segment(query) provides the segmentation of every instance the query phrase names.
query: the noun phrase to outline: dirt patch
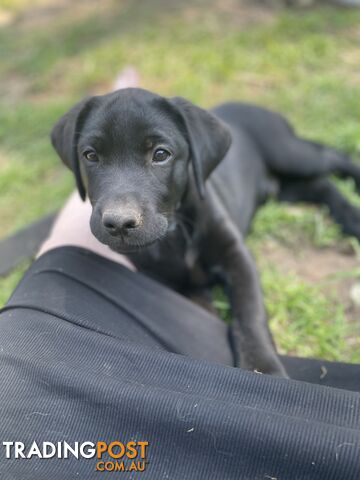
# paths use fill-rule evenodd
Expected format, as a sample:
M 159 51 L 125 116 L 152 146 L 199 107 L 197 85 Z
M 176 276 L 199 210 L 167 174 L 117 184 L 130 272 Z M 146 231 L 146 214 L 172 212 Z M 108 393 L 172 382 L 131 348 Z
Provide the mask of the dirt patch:
M 74 3 L 73 0 L 42 0 L 36 5 L 32 5 L 23 10 L 14 17 L 14 22 L 18 28 L 24 30 L 45 27 L 56 18 L 57 22 L 63 16 L 65 17 L 81 19 L 96 11 L 102 11 L 110 7 L 114 4 L 114 0 L 102 0 L 101 2 L 98 0 L 78 0 Z
M 0 169 L 4 167 L 5 167 L 6 163 L 7 165 L 8 160 L 7 156 L 4 152 L 0 150 Z
M 242 0 L 214 0 L 211 2 L 207 2 L 206 5 L 202 2 L 194 3 L 184 8 L 183 14 L 184 18 L 192 22 L 196 21 L 201 22 L 211 15 L 222 16 L 230 26 L 244 28 L 259 23 L 268 23 L 274 20 L 278 9 L 272 4 L 265 2 Z
M 244 26 L 271 20 L 279 9 L 285 5 L 279 0 L 205 0 L 192 1 L 188 0 L 179 0 L 175 10 L 189 20 L 201 20 L 209 13 L 226 16 L 232 24 L 236 24 Z M 70 14 L 72 19 L 82 17 L 97 11 L 102 13 L 106 10 L 119 7 L 119 0 L 79 0 L 75 2 L 71 0 L 37 0 L 29 5 L 25 4 L 15 12 L 10 12 L 5 9 L 1 10 L 4 20 L 4 24 L 8 25 L 10 22 L 23 29 L 32 29 L 44 27 L 55 18 Z M 153 8 L 162 11 L 163 6 L 170 7 L 165 0 L 149 0 L 146 4 L 153 4 Z M 128 0 L 122 0 L 122 4 L 127 5 Z
M 0 28 L 8 26 L 13 21 L 14 15 L 13 13 L 6 10 L 0 8 Z
M 0 78 L 0 100 L 6 100 L 7 103 L 11 102 L 15 103 L 24 99 L 28 94 L 30 87 L 30 81 L 23 76 L 15 73 L 11 73 L 4 78 Z
M 360 275 L 360 258 L 353 252 L 345 252 L 335 248 L 325 248 L 321 249 L 310 245 L 305 245 L 296 250 L 274 241 L 268 240 L 261 248 L 259 256 L 260 263 L 265 263 L 275 268 L 286 275 L 293 274 L 307 283 L 319 286 L 325 295 L 334 295 L 337 300 L 344 305 L 349 321 L 358 321 L 360 314 L 359 308 L 356 308 L 351 299 L 351 288 L 359 281 Z

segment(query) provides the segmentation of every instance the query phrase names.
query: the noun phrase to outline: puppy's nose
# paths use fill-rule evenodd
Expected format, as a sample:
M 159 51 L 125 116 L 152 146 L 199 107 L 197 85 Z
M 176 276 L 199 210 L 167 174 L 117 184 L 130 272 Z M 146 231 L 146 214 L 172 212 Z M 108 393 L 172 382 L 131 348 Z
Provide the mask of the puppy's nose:
M 102 218 L 103 224 L 107 231 L 112 235 L 125 234 L 132 230 L 137 228 L 141 223 L 141 215 L 135 212 L 124 212 L 104 211 Z

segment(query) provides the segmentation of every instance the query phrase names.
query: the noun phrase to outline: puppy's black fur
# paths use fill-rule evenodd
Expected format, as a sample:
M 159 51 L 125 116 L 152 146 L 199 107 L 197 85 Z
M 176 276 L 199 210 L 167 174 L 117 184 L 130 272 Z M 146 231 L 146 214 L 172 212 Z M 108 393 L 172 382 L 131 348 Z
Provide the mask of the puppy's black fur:
M 138 268 L 182 293 L 189 295 L 205 290 L 219 280 L 225 283 L 229 292 L 233 310 L 232 338 L 238 366 L 278 375 L 286 375 L 278 359 L 268 326 L 257 272 L 243 239 L 248 230 L 255 211 L 270 195 L 291 202 L 303 201 L 327 205 L 331 214 L 347 234 L 360 238 L 360 210 L 349 204 L 326 177 L 331 174 L 354 178 L 360 192 L 360 170 L 345 154 L 316 143 L 300 139 L 282 116 L 261 108 L 241 103 L 227 103 L 216 108 L 210 113 L 181 98 L 167 99 L 140 89 L 125 89 L 113 93 L 84 100 L 62 117 L 52 131 L 52 142 L 60 157 L 74 172 L 80 194 L 84 199 L 87 193 L 92 204 L 91 228 L 94 235 L 114 250 L 128 255 Z

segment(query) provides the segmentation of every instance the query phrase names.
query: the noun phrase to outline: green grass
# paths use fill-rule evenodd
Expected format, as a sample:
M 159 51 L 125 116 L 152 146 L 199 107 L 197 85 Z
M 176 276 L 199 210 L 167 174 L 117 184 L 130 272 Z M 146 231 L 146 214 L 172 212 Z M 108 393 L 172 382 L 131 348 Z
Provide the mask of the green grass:
M 228 99 L 243 99 L 276 109 L 285 114 L 303 135 L 348 151 L 358 160 L 360 156 L 360 109 L 356 107 L 356 99 L 360 98 L 359 63 L 360 10 L 321 8 L 303 11 L 283 11 L 264 23 L 247 23 L 238 13 L 221 9 L 219 2 L 189 1 L 169 2 L 154 0 L 139 3 L 129 1 L 118 2 L 107 0 L 99 10 L 92 4 L 70 11 L 60 10 L 37 25 L 37 18 L 0 27 L 0 236 L 4 236 L 44 214 L 59 207 L 73 187 L 72 177 L 60 163 L 50 145 L 48 135 L 54 121 L 77 100 L 88 93 L 107 91 L 114 77 L 124 65 L 134 64 L 141 73 L 143 86 L 166 95 L 183 95 L 204 107 Z M 305 355 L 359 361 L 358 347 L 347 343 L 350 327 L 345 306 L 336 301 L 336 291 L 327 291 L 291 274 L 286 275 L 262 263 L 262 280 L 272 327 L 282 351 Z M 257 215 L 249 242 L 256 255 L 261 255 L 262 245 L 269 239 L 299 249 L 306 245 L 322 248 L 338 248 L 345 243 L 337 227 L 328 219 L 326 210 L 301 207 L 291 208 L 271 202 Z M 4 302 L 20 276 L 21 268 L 0 281 L 0 303 Z M 0 7 L 24 15 L 28 13 L 25 1 L 2 0 Z M 351 201 L 360 203 L 350 182 L 336 181 Z M 218 302 L 225 313 L 227 308 L 219 297 Z
M 319 287 L 309 285 L 292 275 L 284 275 L 275 270 L 268 268 L 263 271 L 262 280 L 266 294 L 268 312 L 271 319 L 271 326 L 275 336 L 278 340 L 279 348 L 283 353 L 295 353 L 301 356 L 312 356 L 334 360 L 349 359 L 345 338 L 349 334 L 349 330 L 344 320 L 344 311 L 341 304 L 337 304 L 335 295 L 331 300 L 323 294 Z M 331 329 L 327 327 L 331 319 Z
M 30 262 L 24 262 L 15 269 L 5 278 L 1 280 L 0 299 L 0 305 L 3 305 L 9 298 L 11 294 L 19 282 L 23 274 L 29 266 Z
M 353 361 L 360 361 L 358 350 L 350 353 L 345 339 L 353 333 L 347 324 L 345 318 L 345 313 L 342 305 L 336 302 L 336 296 L 325 296 L 318 286 L 311 286 L 292 274 L 285 275 L 272 266 L 262 266 L 261 277 L 271 328 L 277 341 L 279 353 L 281 353 L 306 357 L 310 356 L 332 360 Z M 215 305 L 220 315 L 229 323 L 231 316 L 229 306 L 223 293 L 217 290 L 216 295 Z M 328 327 L 331 318 L 331 328 Z

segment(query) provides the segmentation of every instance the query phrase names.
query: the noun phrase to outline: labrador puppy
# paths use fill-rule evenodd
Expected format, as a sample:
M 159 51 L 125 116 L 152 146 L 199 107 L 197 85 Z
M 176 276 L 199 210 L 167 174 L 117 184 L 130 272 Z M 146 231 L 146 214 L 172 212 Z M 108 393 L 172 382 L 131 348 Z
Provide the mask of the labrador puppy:
M 346 155 L 331 148 L 297 137 L 292 128 L 281 115 L 255 106 L 242 103 L 226 103 L 208 112 L 181 98 L 166 98 L 138 88 L 130 88 L 83 100 L 62 117 L 53 129 L 51 137 L 53 145 L 62 160 L 74 173 L 78 190 L 83 200 L 87 194 L 92 205 L 91 229 L 96 238 L 115 251 L 128 255 L 137 268 L 185 295 L 208 291 L 214 284 L 221 282 L 229 293 L 234 320 L 231 329 L 231 338 L 237 365 L 243 368 L 281 376 L 287 375 L 277 355 L 268 326 L 259 279 L 254 262 L 245 244 L 244 239 L 257 208 L 273 195 L 280 200 L 328 205 L 330 213 L 346 233 L 360 239 L 360 210 L 348 203 L 326 176 L 332 174 L 353 178 L 360 192 L 360 169 Z

